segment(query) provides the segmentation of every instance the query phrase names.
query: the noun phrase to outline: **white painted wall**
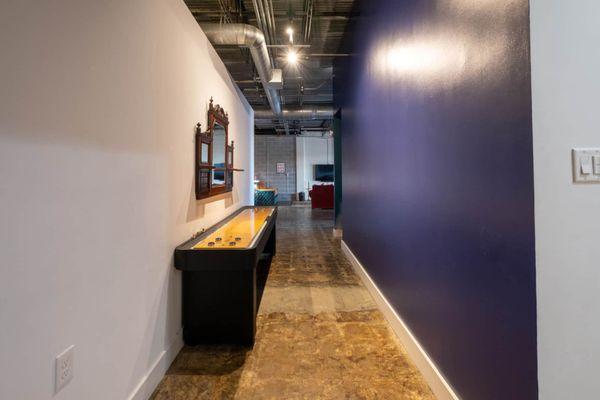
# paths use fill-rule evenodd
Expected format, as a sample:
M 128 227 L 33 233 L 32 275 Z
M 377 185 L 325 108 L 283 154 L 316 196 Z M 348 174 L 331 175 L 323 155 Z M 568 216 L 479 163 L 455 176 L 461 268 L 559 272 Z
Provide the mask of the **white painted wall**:
M 598 242 L 600 231 L 600 185 L 579 185 L 571 183 L 571 147 L 600 147 L 600 113 L 598 109 L 600 88 L 600 52 L 597 47 L 600 40 L 600 3 L 596 0 L 565 1 L 561 0 L 531 0 L 531 25 L 535 195 L 538 323 L 539 398 L 545 400 L 584 399 L 598 398 L 600 391 L 600 381 L 597 377 L 597 367 L 600 363 L 600 246 Z
M 306 199 L 308 199 L 308 188 L 311 189 L 313 184 L 319 184 L 323 182 L 314 181 L 314 164 L 334 164 L 334 149 L 333 138 L 309 137 L 298 136 L 296 139 L 297 187 L 297 192 L 305 192 Z
M 180 275 L 172 266 L 173 248 L 198 230 L 214 223 L 252 200 L 253 112 L 238 92 L 221 62 L 182 0 L 70 0 L 40 1 L 3 0 L 0 4 L 0 399 L 118 400 L 130 397 L 156 364 L 157 368 L 135 398 L 145 398 L 180 345 Z M 193 196 L 194 126 L 199 120 L 204 124 L 210 95 L 230 113 L 230 136 L 236 143 L 235 164 L 246 172 L 237 174 L 234 192 L 216 200 L 197 202 Z M 73 343 L 75 347 L 75 379 L 54 398 L 54 357 Z

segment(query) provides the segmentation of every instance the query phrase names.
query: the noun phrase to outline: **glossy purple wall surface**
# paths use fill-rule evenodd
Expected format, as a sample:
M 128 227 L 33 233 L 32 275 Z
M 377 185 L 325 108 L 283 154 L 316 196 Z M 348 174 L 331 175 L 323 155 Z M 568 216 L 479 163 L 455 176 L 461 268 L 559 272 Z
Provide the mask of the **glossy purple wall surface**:
M 536 313 L 532 143 L 528 3 L 524 0 L 420 0 L 394 1 L 373 0 L 361 2 L 345 50 L 356 55 L 335 65 L 335 97 L 342 111 L 344 239 L 457 392 L 464 400 L 529 400 L 537 398 Z

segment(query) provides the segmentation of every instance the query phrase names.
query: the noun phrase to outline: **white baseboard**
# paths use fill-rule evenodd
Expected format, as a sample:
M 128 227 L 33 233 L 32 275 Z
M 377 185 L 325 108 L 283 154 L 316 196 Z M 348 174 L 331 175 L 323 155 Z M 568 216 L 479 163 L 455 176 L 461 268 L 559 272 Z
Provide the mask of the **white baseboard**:
M 128 400 L 148 400 L 164 376 L 169 367 L 183 346 L 182 331 L 180 330 L 168 348 L 160 353 L 160 354 L 152 365 L 148 372 L 142 379 L 136 388 L 132 392 L 128 398 Z
M 438 400 L 460 400 L 444 377 L 415 337 L 378 288 L 362 265 L 344 241 L 342 239 L 341 246 L 344 253 L 376 302 L 394 332 L 402 343 L 411 359 L 415 365 L 420 371 Z

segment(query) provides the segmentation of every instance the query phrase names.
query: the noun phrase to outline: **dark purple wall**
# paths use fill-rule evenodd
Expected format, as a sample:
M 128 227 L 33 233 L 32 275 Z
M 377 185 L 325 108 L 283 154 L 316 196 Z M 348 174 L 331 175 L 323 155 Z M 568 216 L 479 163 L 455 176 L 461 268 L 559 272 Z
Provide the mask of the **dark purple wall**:
M 361 2 L 345 50 L 356 55 L 335 65 L 335 95 L 342 112 L 344 239 L 463 400 L 526 400 L 537 399 L 536 318 L 532 144 L 528 4 L 526 0 L 373 0 Z

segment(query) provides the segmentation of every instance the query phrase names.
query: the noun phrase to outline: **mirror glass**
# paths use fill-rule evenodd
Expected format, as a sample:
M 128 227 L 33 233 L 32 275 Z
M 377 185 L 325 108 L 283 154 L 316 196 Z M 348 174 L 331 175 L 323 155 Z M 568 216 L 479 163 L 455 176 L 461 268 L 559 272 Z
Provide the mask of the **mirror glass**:
M 215 122 L 213 129 L 213 140 L 212 144 L 213 154 L 213 159 L 212 184 L 214 186 L 225 185 L 225 168 L 226 132 L 223 126 L 222 126 Z
M 200 162 L 203 164 L 207 164 L 209 161 L 209 144 L 207 143 L 202 143 L 201 146 L 201 158 Z

